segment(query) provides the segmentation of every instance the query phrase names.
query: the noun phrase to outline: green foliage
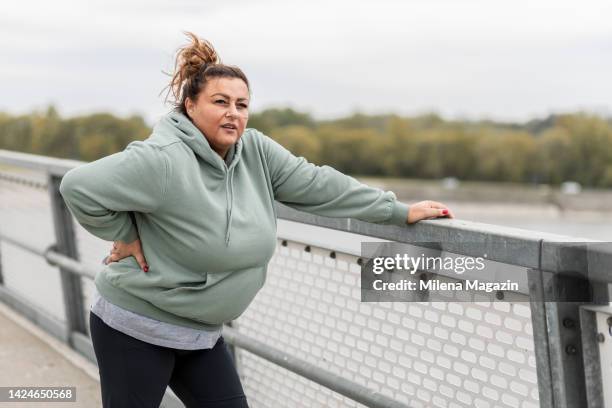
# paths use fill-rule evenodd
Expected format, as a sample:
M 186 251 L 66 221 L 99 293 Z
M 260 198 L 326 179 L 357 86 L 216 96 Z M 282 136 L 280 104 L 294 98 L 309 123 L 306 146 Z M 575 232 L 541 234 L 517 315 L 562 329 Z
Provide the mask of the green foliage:
M 313 136 L 313 132 L 310 128 L 300 125 L 289 125 L 289 126 L 273 128 L 269 131 L 268 135 L 274 139 L 290 151 L 297 155 L 302 156 L 314 163 L 321 163 L 321 143 L 319 138 Z
M 130 142 L 134 140 L 143 140 L 150 134 L 151 130 L 140 116 L 134 116 L 124 119 L 105 113 L 100 113 L 67 119 L 61 119 L 55 108 L 50 106 L 45 113 L 35 112 L 29 115 L 13 116 L 5 114 L 0 114 L 0 149 L 4 149 L 51 156 L 89 161 L 120 151 Z
M 256 114 L 251 114 L 249 118 L 249 127 L 255 128 L 264 133 L 268 134 L 275 128 L 293 125 L 300 125 L 308 128 L 312 128 L 315 126 L 315 122 L 309 114 L 297 112 L 290 108 L 278 109 L 274 108 L 272 109 L 268 109 Z
M 526 133 L 505 131 L 497 135 L 491 137 L 481 136 L 476 149 L 476 156 L 479 160 L 475 162 L 477 169 L 477 173 L 481 179 L 490 180 L 499 180 L 515 182 L 527 181 L 533 172 L 531 167 L 535 165 L 536 144 L 533 137 Z
M 272 137 L 296 155 L 304 157 L 315 164 L 329 165 L 347 174 L 419 178 L 439 178 L 453 176 L 465 180 L 559 183 L 570 180 L 592 187 L 612 187 L 612 123 L 610 119 L 582 113 L 555 115 L 521 124 L 486 121 L 448 121 L 433 113 L 408 118 L 392 114 L 372 115 L 357 113 L 334 120 L 317 121 L 309 114 L 286 109 L 269 109 L 251 115 L 248 125 Z M 120 118 L 107 113 L 99 113 L 65 119 L 51 106 L 46 111 L 17 116 L 0 113 L 0 149 L 6 149 L 89 161 L 120 151 L 132 140 L 144 140 L 152 131 L 140 116 Z
M 378 159 L 385 156 L 389 148 L 389 138 L 385 135 L 373 129 L 345 129 L 329 125 L 320 127 L 314 135 L 320 140 L 321 146 L 321 162 L 331 166 L 342 172 L 351 174 L 376 175 L 384 175 L 384 162 Z
M 563 175 L 567 177 L 573 176 L 575 180 L 589 186 L 606 187 L 605 181 L 608 177 L 608 170 L 612 163 L 612 129 L 608 122 L 600 118 L 584 114 L 577 115 L 563 115 L 556 120 L 555 127 L 564 130 L 569 136 L 569 159 L 572 164 L 569 170 Z

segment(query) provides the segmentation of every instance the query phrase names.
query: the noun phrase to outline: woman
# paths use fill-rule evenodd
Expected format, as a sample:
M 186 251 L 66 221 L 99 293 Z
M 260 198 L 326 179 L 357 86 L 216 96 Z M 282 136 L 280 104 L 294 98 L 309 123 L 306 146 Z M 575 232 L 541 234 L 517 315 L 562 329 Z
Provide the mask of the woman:
M 248 407 L 240 381 L 221 335 L 222 324 L 240 316 L 264 283 L 266 267 L 276 247 L 276 228 L 275 199 L 299 210 L 331 217 L 350 217 L 377 223 L 403 225 L 421 220 L 453 215 L 444 205 L 430 201 L 407 205 L 397 201 L 393 193 L 366 186 L 328 166 L 317 167 L 294 155 L 256 129 L 247 129 L 250 94 L 249 81 L 239 68 L 222 64 L 211 44 L 189 33 L 192 42 L 178 51 L 174 75 L 169 86 L 174 96 L 176 108 L 160 120 L 147 140 L 131 142 L 125 150 L 71 170 L 64 177 L 59 189 L 68 207 L 82 226 L 96 236 L 114 243 L 107 265 L 95 278 L 96 292 L 90 315 L 91 336 L 99 367 L 104 407 L 158 407 L 168 384 L 187 407 Z

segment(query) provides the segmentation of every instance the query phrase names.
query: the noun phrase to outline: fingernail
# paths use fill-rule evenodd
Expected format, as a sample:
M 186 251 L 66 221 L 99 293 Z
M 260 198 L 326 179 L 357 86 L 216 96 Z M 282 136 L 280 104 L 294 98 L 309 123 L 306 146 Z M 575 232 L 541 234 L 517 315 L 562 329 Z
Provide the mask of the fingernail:
M 149 268 L 146 264 L 143 269 L 145 271 L 143 272 L 148 272 Z
M 443 216 L 444 215 L 448 215 L 448 210 L 446 209 L 442 211 Z

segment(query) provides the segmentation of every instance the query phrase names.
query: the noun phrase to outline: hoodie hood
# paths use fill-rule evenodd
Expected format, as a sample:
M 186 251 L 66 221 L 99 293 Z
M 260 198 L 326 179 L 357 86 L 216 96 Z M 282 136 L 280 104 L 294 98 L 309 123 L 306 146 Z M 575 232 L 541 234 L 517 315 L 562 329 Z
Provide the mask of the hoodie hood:
M 237 164 L 240 160 L 243 144 L 240 137 L 228 153 L 228 159 L 232 160 L 227 164 L 211 147 L 208 141 L 202 132 L 195 126 L 191 120 L 181 113 L 176 111 L 172 111 L 163 117 L 155 127 L 153 133 L 164 139 L 174 137 L 179 139 L 193 151 L 198 159 L 206 163 L 211 170 L 217 173 L 221 173 L 225 182 L 227 214 L 225 241 L 226 246 L 230 245 L 232 214 L 234 203 L 233 180 L 235 169 Z
M 226 165 L 224 161 L 211 147 L 204 134 L 195 126 L 191 120 L 181 113 L 176 111 L 172 111 L 160 119 L 162 120 L 155 126 L 154 133 L 163 136 L 177 137 L 193 150 L 196 155 L 215 169 L 223 171 L 228 169 L 229 165 Z M 242 143 L 240 137 L 235 145 L 232 163 L 239 160 L 242 148 Z

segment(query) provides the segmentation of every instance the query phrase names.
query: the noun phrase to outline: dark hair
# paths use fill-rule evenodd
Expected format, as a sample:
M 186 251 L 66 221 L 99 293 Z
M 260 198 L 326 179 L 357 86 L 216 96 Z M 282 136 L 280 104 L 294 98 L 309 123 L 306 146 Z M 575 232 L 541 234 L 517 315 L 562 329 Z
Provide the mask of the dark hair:
M 227 78 L 238 78 L 243 80 L 250 92 L 250 88 L 248 80 L 246 76 L 241 69 L 236 66 L 223 64 L 211 43 L 205 39 L 201 39 L 191 32 L 184 32 L 191 39 L 190 43 L 182 47 L 177 50 L 174 71 L 169 85 L 164 89 L 168 88 L 165 100 L 167 101 L 171 93 L 173 98 L 173 104 L 175 109 L 187 116 L 185 102 L 188 97 L 195 102 L 198 95 L 205 87 L 209 79 L 222 77 Z

